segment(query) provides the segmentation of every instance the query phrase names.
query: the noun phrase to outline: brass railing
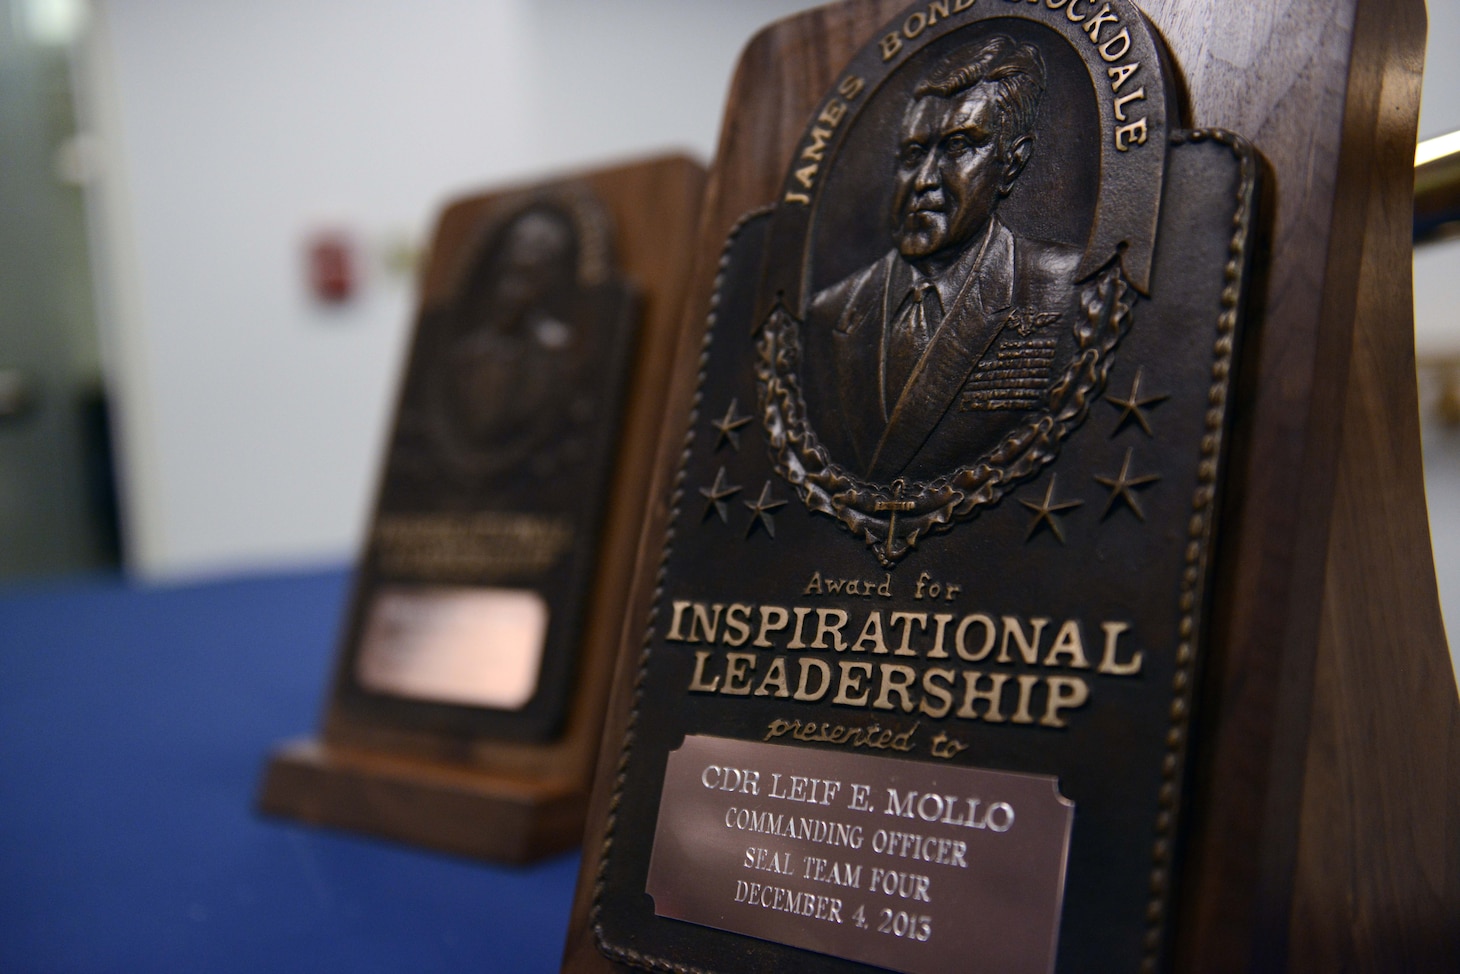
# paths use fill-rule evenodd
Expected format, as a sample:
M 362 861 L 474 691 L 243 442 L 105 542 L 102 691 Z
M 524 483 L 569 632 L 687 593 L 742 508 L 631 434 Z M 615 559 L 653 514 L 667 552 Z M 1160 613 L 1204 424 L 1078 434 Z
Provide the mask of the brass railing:
M 1460 130 L 1444 136 L 1426 140 L 1419 145 L 1416 155 L 1415 187 L 1414 240 L 1417 245 L 1460 235 Z
M 1414 240 L 1416 247 L 1460 236 L 1460 131 L 1421 142 L 1416 153 L 1414 218 Z M 1454 352 L 1421 354 L 1418 361 L 1421 402 L 1426 412 L 1444 426 L 1452 430 L 1460 429 L 1460 349 Z

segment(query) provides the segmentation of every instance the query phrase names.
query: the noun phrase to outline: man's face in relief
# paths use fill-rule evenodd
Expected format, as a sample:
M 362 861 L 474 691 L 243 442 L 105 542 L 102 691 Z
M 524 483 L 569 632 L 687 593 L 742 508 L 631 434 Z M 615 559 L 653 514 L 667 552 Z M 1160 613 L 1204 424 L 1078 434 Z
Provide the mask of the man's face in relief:
M 1010 187 L 1021 166 L 1005 156 L 1000 116 L 993 85 L 981 84 L 948 98 L 928 94 L 912 104 L 903 120 L 893 203 L 894 239 L 902 255 L 909 260 L 955 255 L 984 228 L 1002 194 Z

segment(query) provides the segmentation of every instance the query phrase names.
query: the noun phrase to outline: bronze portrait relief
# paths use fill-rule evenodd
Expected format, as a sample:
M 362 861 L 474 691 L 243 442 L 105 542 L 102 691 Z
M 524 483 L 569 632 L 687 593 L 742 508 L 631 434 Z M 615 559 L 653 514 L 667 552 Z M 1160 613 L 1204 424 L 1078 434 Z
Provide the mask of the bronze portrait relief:
M 425 394 L 429 437 L 448 475 L 469 479 L 530 464 L 533 472 L 544 476 L 574 457 L 574 427 L 586 427 L 595 414 L 590 372 L 605 354 L 603 334 L 590 326 L 584 294 L 602 287 L 603 216 L 591 201 L 568 193 L 556 199 L 537 199 L 505 216 L 485 234 L 455 298 L 442 315 L 439 338 L 433 350 L 437 379 Z
M 1036 410 L 1045 404 L 1057 345 L 1056 326 L 1074 311 L 1072 276 L 1081 256 L 1076 248 L 1017 235 L 997 217 L 999 204 L 1009 195 L 1035 148 L 1034 122 L 1045 83 L 1044 61 L 1036 47 L 997 35 L 944 59 L 916 89 L 899 128 L 891 219 L 893 248 L 876 261 L 818 293 L 811 299 L 809 332 L 826 343 L 831 369 L 823 390 L 829 422 L 820 423 L 836 456 L 851 457 L 854 470 L 874 482 L 889 482 L 900 476 L 936 477 L 961 457 L 973 458 L 984 452 L 991 424 L 983 417 L 957 424 L 968 412 Z
M 819 168 L 810 178 L 820 192 L 800 208 L 809 213 L 799 291 L 778 287 L 758 349 L 764 423 L 777 453 L 777 471 L 793 485 L 809 508 L 835 517 L 889 567 L 912 551 L 924 536 L 970 518 L 1055 460 L 1061 440 L 1080 424 L 1103 387 L 1143 278 L 1139 248 L 1110 236 L 1120 219 L 1101 219 L 1101 114 L 1091 76 L 1074 45 L 1040 23 L 1003 19 L 931 41 L 905 59 L 874 92 L 869 85 L 846 98 L 833 132 L 820 117 L 808 136 Z M 805 152 L 793 164 L 788 201 L 805 170 Z M 1144 195 L 1159 192 L 1159 171 Z

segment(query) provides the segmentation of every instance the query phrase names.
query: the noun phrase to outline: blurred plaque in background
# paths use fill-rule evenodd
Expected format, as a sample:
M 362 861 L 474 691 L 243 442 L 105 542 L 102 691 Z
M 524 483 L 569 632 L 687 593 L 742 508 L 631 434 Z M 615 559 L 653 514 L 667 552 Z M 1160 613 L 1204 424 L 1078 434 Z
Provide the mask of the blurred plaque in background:
M 677 314 L 704 173 L 687 159 L 667 158 L 451 203 L 441 217 L 423 280 L 423 297 L 321 738 L 284 746 L 271 761 L 260 802 L 263 810 L 491 858 L 523 860 L 573 845 L 579 834 L 637 530 L 633 517 L 662 405 L 663 334 Z
M 455 260 L 456 282 L 446 301 L 421 313 L 365 559 L 344 665 L 336 677 L 342 709 L 407 725 L 456 726 L 495 737 L 546 740 L 558 732 L 573 683 L 577 653 L 638 328 L 637 294 L 615 263 L 612 216 L 587 185 L 568 183 L 509 197 L 484 213 L 477 233 L 458 254 L 436 252 L 436 261 Z
M 1460 720 L 1427 557 L 1408 313 L 1409 194 L 1423 14 L 1419 4 L 1368 0 L 950 0 L 844 0 L 774 23 L 749 43 L 732 88 L 709 191 L 618 674 L 607 723 L 563 970 L 692 972 L 1061 971 L 1455 969 Z

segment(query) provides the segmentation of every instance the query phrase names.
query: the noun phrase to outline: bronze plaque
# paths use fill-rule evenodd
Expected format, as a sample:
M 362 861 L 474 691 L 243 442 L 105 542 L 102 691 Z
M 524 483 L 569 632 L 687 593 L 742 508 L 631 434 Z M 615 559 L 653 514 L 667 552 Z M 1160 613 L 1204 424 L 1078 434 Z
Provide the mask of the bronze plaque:
M 851 753 L 817 753 L 792 747 L 691 735 L 669 757 L 647 886 L 657 914 L 784 943 L 909 974 L 937 974 L 962 968 L 972 956 L 988 969 L 1023 974 L 1045 974 L 1052 971 L 1073 805 L 1059 794 L 1054 777 L 940 766 Z
M 680 469 L 652 619 L 642 647 L 629 735 L 623 740 L 590 922 L 600 951 L 614 960 L 652 970 L 943 971 L 987 964 L 983 933 L 960 928 L 957 909 L 929 910 L 928 941 L 887 947 L 846 917 L 836 925 L 772 907 L 750 920 L 730 881 L 722 797 L 686 798 L 684 752 L 704 739 L 758 742 L 795 752 L 775 764 L 758 748 L 750 767 L 865 785 L 991 799 L 1016 775 L 1074 803 L 1065 869 L 1050 866 L 1060 826 L 1039 827 L 1031 843 L 980 847 L 999 870 L 1016 857 L 1042 892 L 1011 896 L 999 968 L 1083 970 L 1133 971 L 1161 966 L 1170 938 L 1191 710 L 1202 662 L 1231 387 L 1249 269 L 1258 160 L 1233 134 L 1181 129 L 1174 71 L 1155 32 L 1129 0 L 952 0 L 913 5 L 868 40 L 813 111 L 773 206 L 742 218 L 725 248 Z M 967 887 L 938 874 L 929 887 L 964 905 L 963 922 L 978 927 L 975 905 L 994 895 L 970 864 Z M 847 859 L 865 870 L 842 902 L 894 908 L 868 887 L 873 859 Z M 813 852 L 736 836 L 741 846 L 804 859 Z M 702 883 L 709 887 L 692 909 L 660 900 Z
M 585 187 L 570 184 L 507 199 L 480 220 L 475 237 L 455 256 L 457 281 L 448 299 L 424 310 L 417 325 L 381 489 L 357 586 L 346 650 L 337 678 L 337 709 L 374 726 L 540 740 L 553 735 L 564 717 L 615 448 L 635 335 L 636 298 L 615 269 L 608 213 Z

